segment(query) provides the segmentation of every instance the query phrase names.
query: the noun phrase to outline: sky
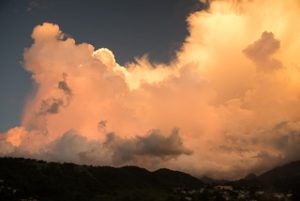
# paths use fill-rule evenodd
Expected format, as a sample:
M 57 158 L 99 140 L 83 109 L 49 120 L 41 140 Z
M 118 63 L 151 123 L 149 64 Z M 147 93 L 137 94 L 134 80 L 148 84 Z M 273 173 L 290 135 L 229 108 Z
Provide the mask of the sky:
M 1 56 L 0 67 L 0 91 L 2 92 L 0 96 L 1 103 L 0 108 L 0 132 L 3 132 L 11 127 L 19 124 L 25 101 L 33 87 L 30 76 L 22 66 L 22 57 L 24 49 L 30 46 L 32 40 L 30 36 L 33 28 L 38 25 L 44 22 L 49 22 L 59 24 L 64 30 L 64 32 L 75 38 L 78 43 L 82 42 L 86 42 L 94 44 L 96 48 L 105 47 L 112 49 L 117 57 L 120 64 L 132 61 L 136 57 L 148 54 L 152 61 L 168 62 L 174 55 L 176 49 L 180 47 L 188 33 L 187 29 L 186 18 L 190 13 L 196 10 L 202 9 L 204 5 L 194 0 L 166 0 L 162 1 L 156 0 L 131 0 L 127 1 L 117 0 L 112 1 L 106 0 L 91 0 L 87 1 L 79 0 L 70 1 L 30 0 L 2 0 L 0 3 L 0 25 L 4 28 L 2 32 L 0 51 Z
M 73 1 L 68 4 L 43 1 L 31 1 L 20 5 L 13 1 L 2 3 L 2 13 L 6 31 L 1 40 L 4 57 L 1 75 L 1 95 L 3 126 L 0 137 L 0 156 L 26 157 L 59 162 L 71 162 L 79 164 L 121 166 L 136 165 L 152 170 L 164 167 L 187 172 L 196 176 L 207 176 L 220 179 L 238 179 L 251 173 L 260 174 L 279 165 L 300 159 L 300 65 L 299 61 L 300 27 L 295 25 L 300 16 L 300 2 L 293 0 L 235 0 L 189 1 L 166 1 L 126 1 L 89 4 L 85 1 Z M 21 19 L 27 22 L 13 22 Z

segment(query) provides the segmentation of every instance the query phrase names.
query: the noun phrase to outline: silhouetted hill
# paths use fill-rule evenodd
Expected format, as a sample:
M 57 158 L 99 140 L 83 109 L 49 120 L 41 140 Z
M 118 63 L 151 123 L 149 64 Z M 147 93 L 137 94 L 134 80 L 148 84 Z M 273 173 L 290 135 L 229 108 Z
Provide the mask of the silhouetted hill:
M 169 192 L 175 188 L 198 188 L 203 185 L 201 181 L 185 173 L 174 171 L 167 169 L 162 169 L 152 172 L 142 168 L 129 166 L 119 168 L 109 167 L 97 167 L 64 163 L 63 164 L 29 159 L 15 158 L 0 158 L 0 185 L 14 190 L 6 191 L 10 193 L 0 193 L 0 200 L 18 200 L 30 197 L 46 201 L 61 200 L 65 201 L 86 200 L 92 201 L 97 200 L 168 200 Z
M 209 179 L 205 178 L 205 184 L 188 174 L 182 172 L 165 169 L 161 169 L 151 172 L 143 168 L 132 166 L 127 166 L 118 168 L 103 166 L 105 167 L 98 167 L 82 165 L 77 165 L 70 163 L 55 163 L 29 159 L 17 158 L 0 158 L 0 201 L 91 201 L 181 201 L 186 200 L 195 201 L 206 200 L 213 201 L 236 200 L 243 201 L 247 200 L 268 201 L 299 201 L 300 183 L 300 162 L 295 162 L 279 167 L 273 169 L 259 176 L 251 174 L 241 180 L 229 182 Z
M 278 167 L 266 172 L 259 176 L 254 175 L 248 176 L 243 179 L 234 182 L 230 182 L 233 186 L 240 187 L 251 189 L 270 191 L 276 192 L 276 191 L 289 193 L 293 193 L 300 201 L 300 161 L 292 162 L 288 164 Z
M 202 182 L 200 182 L 200 180 L 186 173 L 181 172 L 168 169 L 164 168 L 162 168 L 152 173 L 152 174 L 159 182 L 161 184 L 165 187 L 188 187 L 192 188 L 193 187 L 197 187 L 202 186 Z
M 244 179 L 246 180 L 250 180 L 257 179 L 257 175 L 253 173 L 251 173 L 247 175 Z

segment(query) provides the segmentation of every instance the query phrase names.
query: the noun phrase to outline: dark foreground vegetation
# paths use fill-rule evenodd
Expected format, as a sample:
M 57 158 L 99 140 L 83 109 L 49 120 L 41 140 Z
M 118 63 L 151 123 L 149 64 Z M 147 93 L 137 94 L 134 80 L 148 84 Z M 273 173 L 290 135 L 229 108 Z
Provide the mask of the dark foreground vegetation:
M 118 168 L 108 167 L 104 167 L 82 166 L 69 163 L 54 163 L 28 159 L 16 158 L 0 158 L 0 201 L 110 201 L 184 201 L 201 200 L 205 201 L 244 200 L 260 201 L 267 200 L 274 201 L 281 200 L 286 201 L 293 200 L 300 201 L 299 195 L 300 191 L 300 162 L 290 164 L 270 171 L 260 176 L 252 176 L 238 181 L 217 183 L 212 180 L 208 183 L 205 183 L 200 180 L 185 173 L 174 171 L 167 169 L 162 169 L 152 172 L 142 168 L 130 166 Z

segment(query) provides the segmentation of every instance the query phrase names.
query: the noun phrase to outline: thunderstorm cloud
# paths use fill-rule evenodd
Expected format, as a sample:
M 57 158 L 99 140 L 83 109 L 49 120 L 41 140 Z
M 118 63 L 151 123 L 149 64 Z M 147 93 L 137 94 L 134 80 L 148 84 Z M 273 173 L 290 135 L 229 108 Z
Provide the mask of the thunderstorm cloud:
M 300 65 L 299 58 L 300 36 L 300 27 L 295 25 L 295 19 L 300 18 L 300 2 L 293 0 L 238 1 L 232 0 L 210 0 L 210 6 L 205 10 L 194 12 L 187 19 L 189 34 L 174 58 L 169 64 L 153 63 L 144 56 L 124 66 L 119 65 L 112 50 L 105 48 L 96 48 L 90 43 L 76 43 L 75 39 L 64 34 L 59 25 L 47 22 L 35 27 L 32 32 L 33 44 L 24 51 L 23 60 L 25 70 L 30 73 L 37 89 L 26 103 L 21 124 L 0 135 L 0 156 L 18 156 L 42 159 L 52 161 L 66 161 L 82 164 L 105 165 L 139 165 L 150 169 L 165 167 L 185 171 L 195 175 L 204 175 L 220 178 L 239 178 L 252 172 L 260 173 L 280 164 L 300 159 Z

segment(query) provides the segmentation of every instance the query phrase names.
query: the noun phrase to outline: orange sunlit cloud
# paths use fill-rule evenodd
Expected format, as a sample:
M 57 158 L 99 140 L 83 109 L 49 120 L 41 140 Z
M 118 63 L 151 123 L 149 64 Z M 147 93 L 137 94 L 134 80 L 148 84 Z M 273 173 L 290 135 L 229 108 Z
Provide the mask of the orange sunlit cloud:
M 187 171 L 196 175 L 206 175 L 218 178 L 239 178 L 251 172 L 261 172 L 281 163 L 300 159 L 300 149 L 297 145 L 300 141 L 300 77 L 298 53 L 300 42 L 299 28 L 293 22 L 300 17 L 300 2 L 293 0 L 270 1 L 272 0 L 246 1 L 212 1 L 209 10 L 192 13 L 188 18 L 189 35 L 178 52 L 175 59 L 168 64 L 152 64 L 145 55 L 134 63 L 120 66 L 112 51 L 105 48 L 97 50 L 89 43 L 76 44 L 73 38 L 65 38 L 64 34 L 57 24 L 45 23 L 35 27 L 32 34 L 35 43 L 24 51 L 24 68 L 32 74 L 32 78 L 37 85 L 37 91 L 27 102 L 20 126 L 9 130 L 0 138 L 0 155 L 22 156 L 57 161 L 66 161 L 84 164 L 111 165 L 123 165 L 130 164 L 144 166 L 151 169 L 161 167 L 167 167 Z

